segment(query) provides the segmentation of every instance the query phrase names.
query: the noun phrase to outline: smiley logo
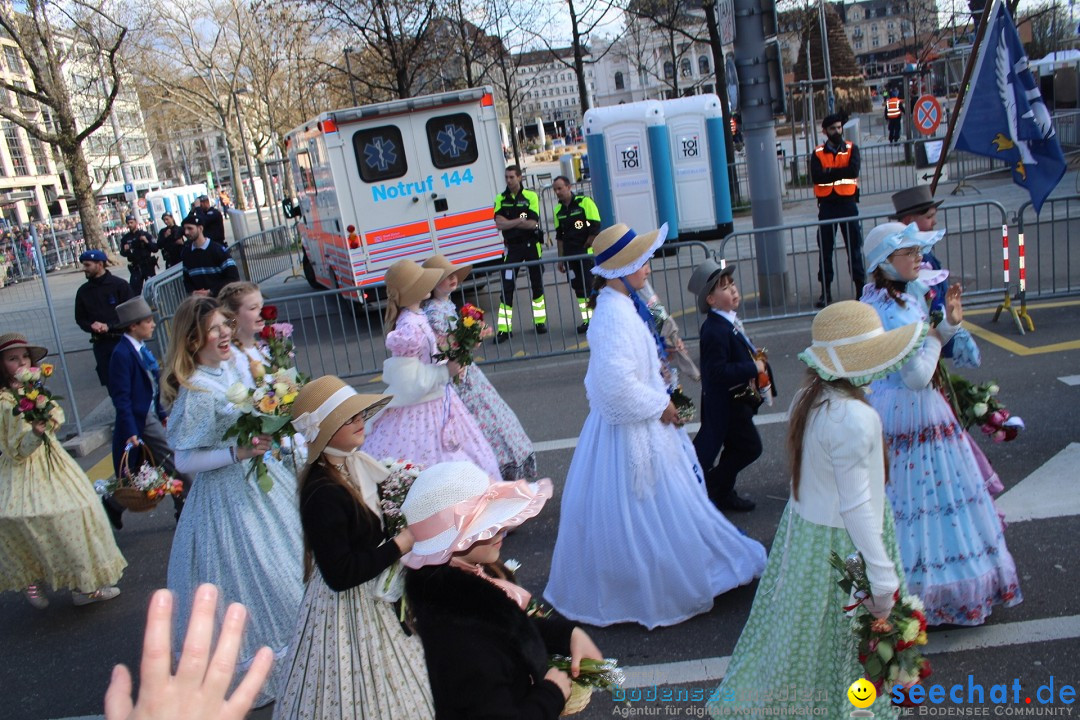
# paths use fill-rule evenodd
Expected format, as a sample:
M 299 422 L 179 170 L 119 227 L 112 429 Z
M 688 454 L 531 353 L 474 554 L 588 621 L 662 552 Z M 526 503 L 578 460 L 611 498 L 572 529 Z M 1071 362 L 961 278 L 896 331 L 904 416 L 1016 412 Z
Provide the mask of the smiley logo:
M 852 705 L 863 710 L 873 704 L 877 695 L 874 685 L 865 678 L 860 678 L 851 684 L 848 689 L 847 696 Z

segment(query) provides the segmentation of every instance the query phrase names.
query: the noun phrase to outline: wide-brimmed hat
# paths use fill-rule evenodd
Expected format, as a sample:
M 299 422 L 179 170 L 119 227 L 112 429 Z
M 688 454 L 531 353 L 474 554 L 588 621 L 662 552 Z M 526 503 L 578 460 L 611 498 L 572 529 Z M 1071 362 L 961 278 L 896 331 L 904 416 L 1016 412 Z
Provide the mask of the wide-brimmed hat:
M 900 249 L 911 247 L 919 247 L 925 250 L 937 243 L 945 235 L 945 230 L 919 231 L 916 223 L 906 224 L 895 222 L 876 225 L 867 235 L 864 241 L 864 254 L 866 271 L 871 272 L 887 260 L 890 255 Z
M 699 312 L 708 313 L 710 309 L 706 299 L 723 276 L 731 276 L 735 271 L 735 263 L 725 263 L 722 259 L 719 263 L 709 258 L 696 267 L 688 283 L 688 290 L 696 296 L 696 301 Z
M 473 265 L 454 265 L 446 256 L 439 254 L 435 254 L 423 262 L 422 267 L 426 269 L 436 269 L 442 271 L 442 276 L 438 282 L 440 283 L 452 275 L 456 275 L 458 279 L 459 283 L 464 281 L 473 270 Z
M 857 385 L 863 385 L 897 370 L 921 344 L 929 326 L 919 321 L 888 331 L 884 330 L 877 312 L 871 305 L 856 301 L 840 301 L 829 306 L 818 313 L 812 324 L 812 345 L 799 354 L 798 358 L 826 380 L 846 379 Z
M 514 482 L 493 481 L 484 471 L 472 462 L 438 463 L 421 472 L 412 485 L 401 508 L 415 540 L 412 550 L 402 558 L 403 564 L 411 568 L 444 564 L 456 553 L 465 551 L 477 542 L 492 538 L 502 530 L 515 527 L 537 514 L 553 493 L 552 480 L 544 478 L 534 482 L 522 480 Z
M 118 318 L 117 327 L 123 328 L 139 322 L 153 315 L 153 312 L 146 300 L 140 294 L 122 303 L 116 307 L 116 311 Z
M 928 262 L 923 262 L 918 272 L 918 280 L 928 286 L 932 287 L 946 281 L 950 274 L 949 270 L 944 268 L 936 269 L 931 266 Z
M 26 348 L 29 352 L 32 365 L 37 365 L 40 360 L 48 354 L 47 348 L 41 346 L 29 344 L 24 336 L 20 333 L 7 333 L 0 336 L 0 354 L 9 350 L 21 348 Z
M 365 422 L 391 400 L 393 396 L 376 394 L 360 394 L 352 387 L 336 376 L 324 376 L 306 383 L 300 390 L 291 408 L 292 424 L 304 437 L 307 443 L 309 464 L 317 459 L 335 433 L 350 419 L 360 414 Z
M 928 185 L 920 185 L 897 192 L 891 196 L 894 207 L 895 213 L 889 217 L 894 220 L 899 220 L 905 216 L 913 214 L 921 215 L 930 209 L 939 206 L 945 201 L 941 200 L 935 201 Z
M 607 279 L 614 279 L 634 273 L 642 267 L 666 239 L 668 230 L 666 223 L 656 230 L 639 235 L 626 225 L 620 223 L 604 229 L 597 236 L 592 244 L 595 265 L 592 269 L 593 273 Z
M 396 262 L 388 270 L 385 276 L 388 298 L 399 307 L 406 307 L 414 304 L 424 299 L 434 288 L 441 281 L 442 271 L 438 269 L 427 269 L 423 268 L 413 260 L 404 259 Z

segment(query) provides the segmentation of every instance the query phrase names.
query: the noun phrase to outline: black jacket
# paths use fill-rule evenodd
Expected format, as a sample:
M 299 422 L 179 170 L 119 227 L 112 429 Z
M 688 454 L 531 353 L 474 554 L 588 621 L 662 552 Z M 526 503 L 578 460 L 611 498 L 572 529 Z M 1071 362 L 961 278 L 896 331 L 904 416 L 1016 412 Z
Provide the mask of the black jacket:
M 87 280 L 77 291 L 75 302 L 75 320 L 79 327 L 92 336 L 92 340 L 104 337 L 116 339 L 122 335 L 122 331 L 114 328 L 119 321 L 116 311 L 116 306 L 133 297 L 133 292 L 128 282 L 112 274 L 106 270 L 102 276 Z M 90 326 L 95 322 L 104 322 L 111 328 L 111 332 L 103 335 L 93 333 Z
M 163 227 L 159 232 L 157 243 L 159 249 L 165 261 L 166 268 L 171 267 L 181 262 L 181 256 L 184 246 L 187 241 L 181 226 L 177 225 Z
M 130 230 L 120 238 L 120 255 L 127 258 L 132 265 L 144 271 L 155 269 L 158 263 L 158 259 L 154 254 L 158 248 L 156 241 L 150 233 L 142 229 Z
M 562 693 L 554 683 L 545 679 L 549 654 L 569 654 L 569 639 L 574 626 L 566 620 L 530 618 L 496 585 L 454 567 L 443 565 L 409 571 L 406 576 L 406 592 L 424 648 L 437 720 L 537 720 L 557 718 L 565 705 Z
M 339 593 L 357 586 L 375 577 L 400 557 L 398 546 L 393 541 L 386 541 L 379 519 L 369 510 L 360 504 L 348 490 L 327 477 L 325 469 L 317 464 L 310 469 L 311 473 L 300 494 L 300 516 L 304 534 L 312 551 L 316 565 L 328 587 Z
M 719 314 L 710 311 L 702 325 L 699 343 L 700 352 L 699 365 L 701 371 L 702 425 L 722 439 L 726 434 L 734 392 L 741 390 L 749 382 L 757 377 L 757 367 L 749 345 L 736 330 L 733 324 Z
M 197 206 L 194 211 L 195 216 L 199 218 L 202 222 L 204 235 L 212 240 L 217 242 L 225 246 L 225 238 L 224 219 L 222 213 L 216 208 L 212 206 L 204 210 L 201 206 Z

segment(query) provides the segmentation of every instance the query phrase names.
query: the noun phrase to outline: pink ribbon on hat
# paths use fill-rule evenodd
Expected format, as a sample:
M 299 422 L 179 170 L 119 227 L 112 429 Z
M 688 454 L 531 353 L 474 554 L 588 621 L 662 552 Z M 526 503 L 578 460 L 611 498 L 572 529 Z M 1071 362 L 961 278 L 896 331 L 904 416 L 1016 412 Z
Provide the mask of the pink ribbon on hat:
M 522 610 L 526 610 L 532 597 L 531 593 L 515 583 L 488 575 L 481 566 L 468 563 L 456 558 L 451 558 L 450 565 L 476 575 L 499 588 Z
M 513 499 L 522 499 L 531 501 L 537 495 L 526 480 L 518 480 L 514 482 L 498 482 L 493 484 L 482 494 L 459 502 L 417 522 L 408 525 L 417 543 L 437 537 L 450 528 L 456 528 L 458 533 L 450 547 L 460 540 L 463 532 L 480 516 L 490 503 L 496 500 Z

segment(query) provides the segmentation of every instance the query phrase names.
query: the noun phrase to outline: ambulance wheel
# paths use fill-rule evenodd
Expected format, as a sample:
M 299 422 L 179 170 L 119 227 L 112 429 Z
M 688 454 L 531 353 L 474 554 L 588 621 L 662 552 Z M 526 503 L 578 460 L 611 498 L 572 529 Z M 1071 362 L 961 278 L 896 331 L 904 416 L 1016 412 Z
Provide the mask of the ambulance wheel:
M 305 279 L 313 290 L 324 290 L 326 288 L 318 282 L 312 265 L 310 264 L 306 251 L 303 253 L 302 264 L 302 269 Z

